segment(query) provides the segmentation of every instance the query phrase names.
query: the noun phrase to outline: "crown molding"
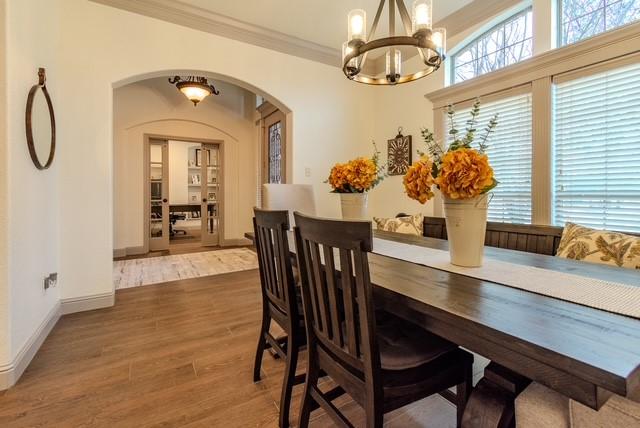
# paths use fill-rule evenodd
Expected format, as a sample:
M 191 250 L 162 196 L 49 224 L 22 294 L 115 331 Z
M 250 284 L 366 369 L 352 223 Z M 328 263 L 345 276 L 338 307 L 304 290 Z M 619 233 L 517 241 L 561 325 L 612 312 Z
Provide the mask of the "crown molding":
M 201 8 L 173 0 L 89 0 L 93 2 L 139 14 L 183 26 L 284 53 L 333 66 L 339 67 L 341 62 L 341 51 L 331 48 L 312 42 L 269 29 L 251 24 Z

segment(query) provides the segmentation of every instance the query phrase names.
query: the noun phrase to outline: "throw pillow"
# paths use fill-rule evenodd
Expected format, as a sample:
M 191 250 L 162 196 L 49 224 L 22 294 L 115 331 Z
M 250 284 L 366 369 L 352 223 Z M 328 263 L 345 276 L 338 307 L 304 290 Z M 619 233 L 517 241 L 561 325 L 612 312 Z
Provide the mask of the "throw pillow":
M 424 224 L 423 225 L 424 218 L 422 214 L 417 214 L 417 215 L 393 218 L 381 218 L 373 217 L 378 230 L 422 236 Z
M 560 257 L 590 262 L 640 270 L 640 238 L 622 233 L 594 229 L 567 222 L 564 228 L 557 254 Z

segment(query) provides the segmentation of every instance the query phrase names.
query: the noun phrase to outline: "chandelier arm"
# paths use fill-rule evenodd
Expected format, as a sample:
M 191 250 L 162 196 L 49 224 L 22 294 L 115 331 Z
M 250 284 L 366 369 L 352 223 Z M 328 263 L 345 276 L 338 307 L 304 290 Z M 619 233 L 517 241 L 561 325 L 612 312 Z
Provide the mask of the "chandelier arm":
M 384 5 L 386 0 L 381 0 L 375 16 L 374 19 L 372 26 L 371 31 L 367 39 L 367 42 L 371 41 L 373 38 L 377 29 L 378 24 L 383 11 Z M 394 0 L 390 0 L 388 1 L 392 1 Z
M 397 4 L 398 8 L 405 31 L 408 36 L 412 36 L 412 31 L 411 18 L 407 10 L 403 0 L 395 0 Z
M 388 4 L 389 10 L 389 34 L 391 37 L 395 37 L 395 0 L 389 0 Z M 392 47 L 390 51 L 386 55 L 390 55 L 389 62 L 389 73 L 394 82 L 398 73 L 396 69 L 395 52 L 395 48 Z

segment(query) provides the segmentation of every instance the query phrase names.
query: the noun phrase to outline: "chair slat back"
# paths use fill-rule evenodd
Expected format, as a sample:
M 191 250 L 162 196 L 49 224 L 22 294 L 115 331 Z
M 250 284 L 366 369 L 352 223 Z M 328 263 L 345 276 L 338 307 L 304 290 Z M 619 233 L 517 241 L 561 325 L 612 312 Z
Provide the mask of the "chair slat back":
M 363 372 L 368 372 L 379 365 L 379 356 L 375 339 L 375 317 L 367 254 L 372 248 L 372 228 L 370 222 L 361 222 L 329 220 L 306 216 L 295 212 L 296 225 L 294 229 L 301 283 L 307 333 L 310 342 L 317 343 L 336 357 L 343 366 Z
M 290 318 L 297 317 L 297 306 L 291 258 L 287 234 L 289 227 L 289 218 L 288 211 L 271 211 L 254 208 L 254 230 L 263 296 L 277 309 Z

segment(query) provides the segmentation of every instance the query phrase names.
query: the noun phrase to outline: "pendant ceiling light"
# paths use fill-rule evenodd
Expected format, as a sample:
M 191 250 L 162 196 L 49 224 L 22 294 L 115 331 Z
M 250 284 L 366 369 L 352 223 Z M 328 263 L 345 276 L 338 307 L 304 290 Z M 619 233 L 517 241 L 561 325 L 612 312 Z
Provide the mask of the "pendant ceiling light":
M 413 81 L 433 73 L 440 67 L 445 57 L 446 29 L 442 28 L 432 28 L 432 0 L 415 0 L 412 7 L 412 15 L 409 14 L 403 0 L 381 0 L 377 10 L 369 36 L 367 38 L 366 12 L 361 9 L 352 10 L 348 15 L 348 41 L 344 43 L 342 48 L 343 72 L 351 80 L 362 83 L 378 85 L 392 85 Z M 386 48 L 386 68 L 384 77 L 368 75 L 362 72 L 370 52 Z M 401 47 L 416 48 L 421 61 L 419 70 L 406 74 L 402 74 L 402 56 Z M 389 37 L 374 39 L 375 33 L 386 2 L 388 4 L 389 24 Z M 396 35 L 395 21 L 396 15 L 396 6 L 400 15 L 404 29 L 403 35 Z
M 219 91 L 216 90 L 213 84 L 209 84 L 206 77 L 190 76 L 184 77 L 176 76 L 172 78 L 169 78 L 169 83 L 176 85 L 177 89 L 185 95 L 189 100 L 193 102 L 195 106 L 206 97 L 212 94 L 219 95 Z

